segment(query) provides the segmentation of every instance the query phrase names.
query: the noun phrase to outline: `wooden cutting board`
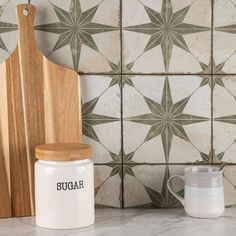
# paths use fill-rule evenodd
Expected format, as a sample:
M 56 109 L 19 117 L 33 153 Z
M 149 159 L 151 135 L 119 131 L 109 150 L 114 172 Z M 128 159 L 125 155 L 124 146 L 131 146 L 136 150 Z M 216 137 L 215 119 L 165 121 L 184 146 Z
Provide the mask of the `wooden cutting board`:
M 10 57 L 5 62 L 0 65 L 0 217 L 25 216 L 34 215 L 34 176 L 35 146 L 39 144 L 54 142 L 80 142 L 82 134 L 81 117 L 80 87 L 78 74 L 72 70 L 55 64 L 51 62 L 41 53 L 36 44 L 34 34 L 34 17 L 36 11 L 34 5 L 25 4 L 17 6 L 16 10 L 19 26 L 18 47 Z

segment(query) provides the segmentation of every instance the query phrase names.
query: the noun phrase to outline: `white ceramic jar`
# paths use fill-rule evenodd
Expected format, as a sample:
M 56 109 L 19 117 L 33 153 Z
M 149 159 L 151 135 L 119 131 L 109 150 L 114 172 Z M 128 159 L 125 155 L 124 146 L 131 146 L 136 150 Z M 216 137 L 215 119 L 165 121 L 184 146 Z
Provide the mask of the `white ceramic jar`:
M 47 144 L 36 147 L 36 158 L 39 159 L 35 164 L 35 190 L 36 224 L 42 227 L 54 229 L 67 229 L 84 227 L 94 223 L 94 175 L 93 162 L 88 159 L 91 155 L 91 149 L 89 145 L 81 144 Z

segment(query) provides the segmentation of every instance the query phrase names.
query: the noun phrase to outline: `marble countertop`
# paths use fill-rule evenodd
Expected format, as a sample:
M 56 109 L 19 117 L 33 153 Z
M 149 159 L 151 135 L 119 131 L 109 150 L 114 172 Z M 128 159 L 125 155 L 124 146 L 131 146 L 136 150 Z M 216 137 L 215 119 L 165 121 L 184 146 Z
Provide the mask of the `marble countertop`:
M 159 235 L 166 236 L 196 236 L 204 235 L 209 236 L 213 235 L 216 236 L 228 235 L 227 236 L 235 235 L 236 229 L 236 209 L 230 208 L 225 211 L 223 216 L 213 219 L 197 219 L 186 216 L 183 209 L 168 209 L 164 210 L 156 209 L 128 209 L 124 210 L 114 209 L 96 209 L 96 223 L 89 227 L 81 229 L 65 230 L 50 230 L 36 227 L 34 221 L 34 217 L 0 219 L 0 236 L 79 236 L 144 236 L 155 236 Z

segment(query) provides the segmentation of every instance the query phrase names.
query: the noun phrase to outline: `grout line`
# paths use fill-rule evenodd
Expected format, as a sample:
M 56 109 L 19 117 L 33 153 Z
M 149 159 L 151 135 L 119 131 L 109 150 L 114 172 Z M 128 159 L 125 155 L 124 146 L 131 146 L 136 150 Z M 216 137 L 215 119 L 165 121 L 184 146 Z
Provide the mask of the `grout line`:
M 214 91 L 213 82 L 214 82 L 213 67 L 212 63 L 214 58 L 213 55 L 213 36 L 214 18 L 214 0 L 211 0 L 211 79 L 210 77 L 211 83 L 211 154 L 210 159 L 211 157 L 211 162 L 213 165 L 214 161 L 214 151 L 213 134 L 213 110 L 213 104 L 214 100 L 213 95 L 213 89 Z
M 214 22 L 214 0 L 211 0 L 211 62 L 213 61 L 214 57 L 213 59 L 213 38 L 214 30 L 213 32 Z M 211 75 L 215 74 L 214 73 L 214 70 L 213 69 L 212 62 L 211 64 Z
M 210 156 L 212 165 L 214 162 L 214 139 L 213 141 L 214 135 L 213 137 L 214 133 L 214 128 L 213 130 L 214 121 L 213 121 L 214 119 L 213 114 L 214 110 L 213 105 L 214 101 L 213 94 L 213 75 L 211 75 L 211 99 L 210 97 L 211 101 L 211 132 L 210 130 L 211 134 L 210 133 L 211 137 L 211 143 L 210 141 L 211 148 L 211 152 Z
M 121 74 L 122 76 L 123 66 L 123 13 L 122 15 L 123 9 L 123 4 L 122 0 L 120 0 L 120 23 L 119 21 L 120 25 L 120 56 L 121 70 Z
M 121 208 L 124 209 L 124 160 L 123 162 L 124 156 L 124 149 L 123 124 L 123 78 L 121 75 L 121 85 L 120 90 L 121 96 L 120 110 L 121 128 L 121 159 L 122 169 L 121 174 L 122 172 L 121 185 Z M 123 9 L 122 0 L 120 0 L 120 38 L 120 56 L 121 72 L 122 74 L 123 68 L 123 32 L 122 27 L 123 29 L 123 22 L 122 24 L 123 18 L 123 14 L 122 16 Z
M 131 75 L 138 76 L 149 76 L 147 75 L 154 76 L 188 76 L 205 76 L 210 75 L 208 76 L 214 75 L 231 76 L 236 76 L 236 73 L 229 73 L 225 74 L 219 73 L 208 73 L 204 74 L 200 73 L 113 73 L 99 72 L 95 73 L 91 72 L 82 72 L 78 71 L 79 75 L 99 75 L 103 76 L 118 75 L 122 75 L 133 76 Z
M 195 165 L 209 166 L 214 165 L 222 165 L 223 163 L 227 165 L 225 166 L 236 166 L 236 163 L 228 163 L 224 162 L 220 162 L 218 163 L 131 163 L 133 164 L 128 163 L 125 165 L 130 166 L 128 165 L 135 166 L 133 165 L 138 166 L 164 166 L 162 165 L 169 166 L 175 166 L 173 165 L 177 166 L 186 165 L 186 166 Z M 106 163 L 94 163 L 95 166 L 107 166 Z M 122 165 L 122 163 L 120 164 L 116 164 L 117 166 Z

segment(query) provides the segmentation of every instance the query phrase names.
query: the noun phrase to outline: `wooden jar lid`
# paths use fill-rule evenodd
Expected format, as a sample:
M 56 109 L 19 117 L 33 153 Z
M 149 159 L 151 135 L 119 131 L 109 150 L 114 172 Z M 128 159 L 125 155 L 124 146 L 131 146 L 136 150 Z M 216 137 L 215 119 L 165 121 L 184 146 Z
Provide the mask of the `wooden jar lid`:
M 92 151 L 91 150 L 91 146 L 86 144 L 76 143 L 52 143 L 50 144 L 46 144 L 37 146 L 35 150 L 36 156 L 36 158 L 40 160 L 51 161 L 70 161 L 83 160 L 88 159 L 91 155 Z

